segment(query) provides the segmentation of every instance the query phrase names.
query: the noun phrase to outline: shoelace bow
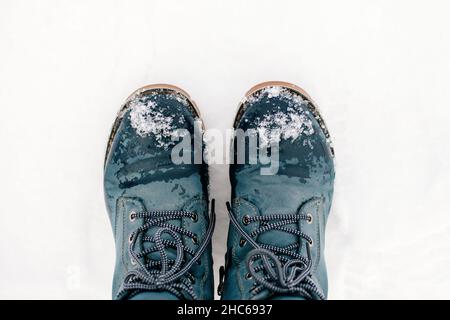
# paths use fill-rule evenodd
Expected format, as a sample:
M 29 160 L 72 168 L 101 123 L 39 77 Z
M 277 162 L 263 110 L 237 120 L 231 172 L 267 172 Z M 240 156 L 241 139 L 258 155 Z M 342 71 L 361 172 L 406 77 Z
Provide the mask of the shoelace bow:
M 260 222 L 260 227 L 249 234 L 243 229 L 233 213 L 230 203 L 227 201 L 227 207 L 230 219 L 233 225 L 237 230 L 245 241 L 249 243 L 253 248 L 249 253 L 247 257 L 247 265 L 249 272 L 247 277 L 253 277 L 256 285 L 251 291 L 254 296 L 266 289 L 273 293 L 290 294 L 297 294 L 310 299 L 316 298 L 321 299 L 325 299 L 325 295 L 311 277 L 312 260 L 311 255 L 312 238 L 297 229 L 286 227 L 287 225 L 296 223 L 301 220 L 309 221 L 310 216 L 302 214 L 275 214 L 259 216 L 245 216 L 243 222 L 247 225 L 251 223 Z M 301 244 L 297 242 L 284 247 L 280 247 L 269 244 L 259 243 L 253 239 L 261 234 L 273 230 L 281 231 L 298 236 L 305 240 L 306 246 L 306 258 L 297 252 Z
M 195 280 L 189 272 L 191 268 L 200 258 L 206 249 L 211 240 L 215 222 L 214 198 L 211 202 L 211 211 L 208 228 L 204 239 L 196 251 L 195 251 L 184 245 L 180 235 L 190 237 L 194 243 L 198 244 L 198 237 L 191 231 L 167 222 L 171 220 L 175 220 L 187 217 L 196 221 L 198 215 L 193 212 L 177 210 L 171 211 L 153 211 L 133 213 L 130 216 L 131 219 L 144 219 L 144 224 L 138 228 L 130 236 L 130 241 L 129 252 L 132 258 L 132 263 L 137 267 L 127 273 L 121 288 L 118 294 L 119 298 L 129 294 L 134 295 L 143 291 L 166 291 L 170 292 L 179 298 L 184 298 L 187 296 L 194 300 L 198 299 L 192 286 Z M 135 252 L 136 242 L 141 237 L 142 243 L 149 241 L 155 245 L 140 252 Z M 166 250 L 168 248 L 176 249 L 176 259 L 169 259 Z M 146 231 L 153 227 L 159 227 L 152 237 L 145 235 Z M 149 259 L 148 254 L 159 252 L 159 260 Z M 171 236 L 171 240 L 161 238 L 163 234 L 167 234 Z

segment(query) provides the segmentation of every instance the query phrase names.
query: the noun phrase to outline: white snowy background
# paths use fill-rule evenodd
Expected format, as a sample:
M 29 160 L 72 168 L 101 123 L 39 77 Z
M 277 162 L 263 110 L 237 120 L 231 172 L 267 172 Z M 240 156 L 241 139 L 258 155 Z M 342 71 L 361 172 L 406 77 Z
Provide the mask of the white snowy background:
M 285 80 L 303 87 L 319 104 L 334 139 L 337 170 L 334 202 L 327 231 L 326 256 L 329 268 L 329 299 L 450 298 L 450 147 L 450 25 L 448 1 L 268 1 L 264 0 L 244 1 L 181 1 L 1 0 L 0 5 L 0 200 L 0 298 L 109 299 L 114 260 L 113 237 L 103 202 L 102 167 L 107 138 L 121 102 L 136 88 L 150 83 L 168 83 L 177 85 L 188 91 L 200 107 L 206 127 L 224 130 L 231 126 L 239 100 L 251 86 L 266 80 Z M 218 223 L 214 237 L 215 273 L 223 261 L 228 221 L 224 203 L 229 197 L 228 168 L 224 165 L 212 167 L 211 195 L 217 199 Z

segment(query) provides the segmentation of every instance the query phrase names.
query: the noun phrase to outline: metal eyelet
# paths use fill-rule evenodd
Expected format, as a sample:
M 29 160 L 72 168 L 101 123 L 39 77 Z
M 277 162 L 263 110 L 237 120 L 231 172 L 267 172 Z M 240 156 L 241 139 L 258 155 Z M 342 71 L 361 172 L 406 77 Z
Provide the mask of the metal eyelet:
M 241 238 L 239 242 L 239 246 L 242 247 L 246 244 L 247 241 L 243 238 Z
M 198 243 L 198 239 L 197 235 L 194 235 L 192 238 L 192 242 L 197 245 Z
M 133 222 L 136 220 L 136 213 L 135 211 L 131 211 L 129 215 L 129 219 L 132 223 Z
M 198 221 L 198 217 L 197 213 L 193 213 L 193 214 L 191 218 L 191 219 L 193 222 L 197 222 Z
M 250 219 L 248 215 L 245 215 L 242 220 L 242 221 L 244 225 L 248 225 L 250 223 Z
M 252 279 L 252 275 L 248 272 L 247 274 L 246 272 L 245 278 L 248 280 Z
M 314 246 L 314 242 L 311 238 L 311 242 L 310 240 L 309 243 L 310 247 L 313 247 Z
M 131 244 L 133 241 L 133 234 L 130 234 L 128 239 L 128 243 Z
M 132 257 L 131 259 L 131 263 L 132 265 L 136 265 L 137 263 Z
M 310 224 L 314 223 L 313 222 L 313 218 L 312 214 L 308 213 L 307 216 L 308 220 L 307 218 L 307 223 Z

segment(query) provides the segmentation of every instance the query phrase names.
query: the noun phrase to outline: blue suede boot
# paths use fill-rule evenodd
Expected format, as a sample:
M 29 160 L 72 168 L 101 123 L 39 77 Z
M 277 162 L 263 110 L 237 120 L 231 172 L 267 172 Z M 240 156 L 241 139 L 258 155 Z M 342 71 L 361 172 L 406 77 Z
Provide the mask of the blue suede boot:
M 211 246 L 211 238 L 215 220 L 212 201 L 210 210 L 208 203 L 208 173 L 206 164 L 181 163 L 175 165 L 170 156 L 175 144 L 171 136 L 176 130 L 183 129 L 192 135 L 191 144 L 194 145 L 194 128 L 201 125 L 197 109 L 186 93 L 180 89 L 170 85 L 153 85 L 142 88 L 130 96 L 122 108 L 114 124 L 107 148 L 104 172 L 104 185 L 106 204 L 114 235 L 116 250 L 116 260 L 112 291 L 114 299 L 213 299 L 213 280 Z
M 250 90 L 241 104 L 233 126 L 246 132 L 256 132 L 259 152 L 272 158 L 271 169 L 267 170 L 269 165 L 252 162 L 250 136 L 239 142 L 236 134 L 233 146 L 235 164 L 230 166 L 230 179 L 232 186 L 232 200 L 228 207 L 231 222 L 229 229 L 225 269 L 221 268 L 221 282 L 219 289 L 223 299 L 325 299 L 327 295 L 327 276 L 324 256 L 325 228 L 332 200 L 334 177 L 334 153 L 327 128 L 315 105 L 303 90 L 291 84 L 279 82 L 262 83 Z M 245 149 L 245 161 L 239 162 L 241 149 Z

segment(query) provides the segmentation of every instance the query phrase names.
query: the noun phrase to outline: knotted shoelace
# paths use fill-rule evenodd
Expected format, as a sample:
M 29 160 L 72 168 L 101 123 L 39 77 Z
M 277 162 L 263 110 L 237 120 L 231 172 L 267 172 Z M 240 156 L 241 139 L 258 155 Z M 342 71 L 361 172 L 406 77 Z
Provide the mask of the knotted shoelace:
M 195 263 L 200 263 L 200 258 L 206 249 L 211 240 L 215 223 L 214 198 L 211 202 L 211 213 L 209 219 L 209 225 L 201 244 L 198 243 L 198 236 L 191 231 L 167 222 L 184 218 L 191 218 L 194 222 L 199 218 L 195 212 L 177 210 L 171 211 L 154 211 L 131 213 L 130 219 L 144 219 L 144 224 L 135 230 L 130 236 L 129 252 L 132 259 L 132 264 L 137 266 L 127 273 L 118 294 L 118 298 L 135 294 L 145 291 L 167 291 L 182 299 L 189 298 L 194 300 L 198 299 L 194 291 L 193 285 L 196 279 L 188 272 Z M 181 236 L 187 236 L 196 244 L 200 246 L 195 251 L 184 245 Z M 140 237 L 142 243 L 148 242 L 155 244 L 136 253 L 136 243 Z M 167 252 L 168 247 L 176 250 L 176 259 L 169 259 Z M 146 235 L 147 230 L 153 227 L 158 228 L 152 237 Z M 147 255 L 159 252 L 159 259 L 150 259 Z M 164 234 L 170 235 L 170 239 L 162 239 Z
M 243 220 L 244 226 L 253 223 L 259 223 L 259 227 L 249 234 L 245 231 L 236 218 L 231 207 L 230 203 L 227 202 L 227 207 L 230 219 L 232 224 L 242 237 L 240 245 L 243 246 L 247 241 L 253 248 L 247 256 L 248 278 L 252 277 L 255 281 L 255 285 L 251 291 L 253 296 L 265 290 L 268 290 L 273 293 L 286 294 L 293 294 L 300 295 L 309 299 L 325 299 L 325 295 L 311 277 L 312 261 L 311 254 L 312 238 L 306 234 L 296 229 L 286 226 L 290 224 L 296 224 L 301 220 L 310 221 L 311 216 L 302 214 L 276 214 L 256 216 L 244 216 Z M 269 244 L 259 243 L 253 239 L 264 233 L 275 230 L 285 232 L 300 237 L 305 240 L 306 252 L 306 257 L 298 253 L 301 243 L 297 242 L 281 247 Z

